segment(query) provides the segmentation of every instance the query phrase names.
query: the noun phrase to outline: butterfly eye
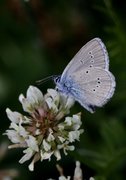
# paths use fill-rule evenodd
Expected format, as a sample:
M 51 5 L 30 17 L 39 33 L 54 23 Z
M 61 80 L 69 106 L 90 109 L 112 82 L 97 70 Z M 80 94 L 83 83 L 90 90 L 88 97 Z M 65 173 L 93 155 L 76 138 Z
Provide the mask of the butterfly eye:
M 56 84 L 60 82 L 60 80 L 61 76 L 58 76 L 54 78 L 54 81 Z

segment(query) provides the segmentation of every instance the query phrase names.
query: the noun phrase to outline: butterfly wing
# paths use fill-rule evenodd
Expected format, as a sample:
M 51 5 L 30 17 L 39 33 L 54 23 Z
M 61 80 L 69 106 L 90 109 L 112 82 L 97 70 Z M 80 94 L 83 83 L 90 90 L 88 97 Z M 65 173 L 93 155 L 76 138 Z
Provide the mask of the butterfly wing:
M 66 76 L 68 76 L 72 73 L 78 71 L 79 69 L 91 67 L 99 67 L 103 69 L 108 69 L 109 67 L 109 59 L 107 51 L 105 46 L 102 41 L 98 38 L 94 38 L 81 48 L 79 51 L 73 58 L 67 66 L 64 71 L 61 77 L 62 80 L 62 78 L 66 78 Z
M 112 96 L 114 92 L 115 88 L 115 80 L 113 75 L 107 70 L 99 68 L 86 68 L 84 69 L 76 72 L 71 75 L 71 80 L 69 79 L 70 82 L 67 83 L 71 83 L 71 88 L 70 93 L 76 101 L 77 101 L 85 108 L 91 112 L 93 112 L 95 106 L 100 107 L 104 105 Z

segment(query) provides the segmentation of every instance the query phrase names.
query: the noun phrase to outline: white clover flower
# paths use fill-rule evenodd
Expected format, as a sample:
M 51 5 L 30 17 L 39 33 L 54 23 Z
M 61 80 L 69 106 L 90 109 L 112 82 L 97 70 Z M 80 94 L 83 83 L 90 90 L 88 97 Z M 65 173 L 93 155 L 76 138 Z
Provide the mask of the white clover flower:
M 28 148 L 26 149 L 22 152 L 26 154 L 21 158 L 19 162 L 21 163 L 21 164 L 30 159 L 33 155 L 34 154 L 32 149 L 30 148 Z
M 78 161 L 76 161 L 76 166 L 74 171 L 74 175 L 73 179 L 76 180 L 82 180 L 83 179 L 83 175 L 82 170 L 80 167 L 80 162 Z
M 60 175 L 59 180 L 70 180 L 70 176 L 69 176 L 66 178 L 65 176 L 61 176 Z
M 57 161 L 61 159 L 61 155 L 59 150 L 55 150 L 54 153 L 54 154 L 57 159 Z
M 83 174 L 82 170 L 80 166 L 80 162 L 78 161 L 76 161 L 76 166 L 74 172 L 74 176 L 73 177 L 69 176 L 65 177 L 63 172 L 63 168 L 58 164 L 56 165 L 57 169 L 58 170 L 60 175 L 58 179 L 61 180 L 71 180 L 69 179 L 74 180 L 83 180 L 84 178 L 83 179 Z M 90 177 L 89 180 L 96 180 L 92 177 Z M 49 179 L 47 180 L 56 180 L 51 178 Z
M 51 145 L 49 143 L 48 144 L 44 138 L 43 143 L 43 148 L 46 152 L 50 150 L 51 149 Z
M 27 148 L 23 151 L 24 155 L 20 160 L 19 163 L 23 163 L 33 157 L 31 164 L 30 163 L 29 168 L 32 172 L 34 169 L 34 163 L 39 160 L 43 161 L 47 159 L 51 161 L 51 156 L 54 155 L 58 161 L 61 159 L 61 155 L 60 151 L 62 148 L 66 156 L 68 151 L 73 151 L 75 148 L 72 143 L 77 140 L 79 141 L 80 134 L 83 133 L 83 129 L 80 129 L 81 123 L 80 119 L 81 115 L 80 113 L 76 114 L 71 117 L 66 117 L 74 103 L 73 99 L 62 94 L 53 89 L 48 89 L 47 94 L 43 95 L 41 91 L 37 87 L 31 86 L 27 89 L 26 98 L 22 93 L 19 97 L 19 101 L 21 102 L 23 109 L 28 115 L 26 116 L 14 111 L 14 112 L 7 108 L 6 111 L 7 115 L 11 122 L 8 130 L 3 134 L 6 134 L 13 144 L 8 147 L 11 148 L 16 148 L 18 147 Z
M 72 131 L 70 132 L 69 133 L 69 142 L 74 142 L 76 140 L 80 141 L 79 140 L 79 138 L 81 131 Z
M 69 145 L 69 141 L 64 141 L 66 142 L 62 144 L 57 146 L 58 149 L 63 149 L 65 155 L 67 155 L 67 151 L 70 150 L 68 151 L 72 151 L 76 148 L 72 145 Z

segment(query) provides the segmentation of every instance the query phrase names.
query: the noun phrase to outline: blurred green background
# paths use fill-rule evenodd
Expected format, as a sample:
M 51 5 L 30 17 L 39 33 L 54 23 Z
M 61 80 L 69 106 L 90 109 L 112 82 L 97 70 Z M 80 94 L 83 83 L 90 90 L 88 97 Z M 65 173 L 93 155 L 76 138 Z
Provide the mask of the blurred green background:
M 54 0 L 0 0 L 0 88 L 1 130 L 0 145 L 4 142 L 10 143 L 5 136 L 2 135 L 8 127 L 10 123 L 6 116 L 5 109 L 8 107 L 16 111 L 22 112 L 22 108 L 18 100 L 19 93 L 25 93 L 29 85 L 36 85 L 35 81 L 54 74 L 61 74 L 63 70 L 71 59 L 82 46 L 88 41 L 95 37 L 100 37 L 105 44 L 109 53 L 110 61 L 110 70 L 115 76 L 117 84 L 115 94 L 109 103 L 102 108 L 97 109 L 95 113 L 91 114 L 84 109 L 77 103 L 72 109 L 71 114 L 82 111 L 82 119 L 85 132 L 81 137 L 80 141 L 76 145 L 76 150 L 65 157 L 58 163 L 63 166 L 65 175 L 73 175 L 75 164 L 75 160 L 80 160 L 84 174 L 84 178 L 88 180 L 91 175 L 98 180 L 119 180 L 126 179 L 126 1 L 114 0 Z M 55 166 L 55 158 L 50 162 L 40 162 L 36 163 L 34 172 L 30 173 L 27 167 L 30 162 L 27 162 L 21 165 L 17 162 L 22 156 L 22 149 L 16 149 L 7 151 L 4 157 L 2 153 L 2 148 L 0 148 L 0 180 L 2 179 L 3 170 L 13 169 L 17 169 L 19 174 L 15 179 L 19 180 L 24 179 L 40 179 L 44 180 L 51 177 L 55 178 L 59 176 Z M 47 88 L 54 88 L 53 82 L 48 82 L 38 87 L 45 93 Z

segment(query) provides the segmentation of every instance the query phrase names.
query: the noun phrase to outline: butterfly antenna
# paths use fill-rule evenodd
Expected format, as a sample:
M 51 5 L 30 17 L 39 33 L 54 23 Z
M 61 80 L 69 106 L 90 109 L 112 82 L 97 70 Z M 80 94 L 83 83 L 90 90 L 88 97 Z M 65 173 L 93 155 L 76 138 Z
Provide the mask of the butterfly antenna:
M 50 80 L 52 80 L 57 77 L 59 76 L 57 75 L 53 75 L 49 76 L 40 80 L 38 80 L 35 82 L 39 85 L 40 85 Z

